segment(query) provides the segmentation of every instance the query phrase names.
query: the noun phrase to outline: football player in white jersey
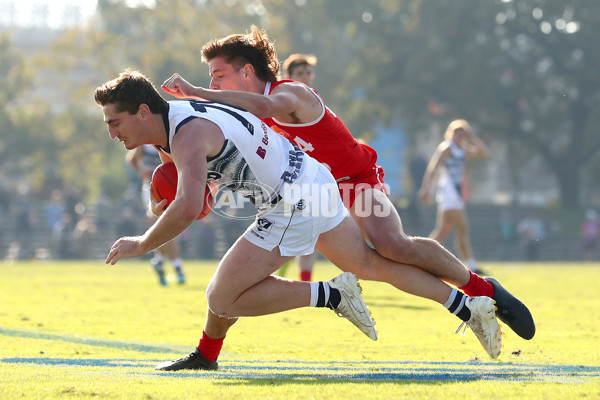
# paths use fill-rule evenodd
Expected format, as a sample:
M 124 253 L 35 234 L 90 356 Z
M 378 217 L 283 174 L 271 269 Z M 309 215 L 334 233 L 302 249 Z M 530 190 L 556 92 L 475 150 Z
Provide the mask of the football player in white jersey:
M 476 262 L 470 242 L 468 221 L 465 210 L 464 190 L 465 174 L 465 161 L 466 157 L 483 159 L 488 157 L 487 147 L 482 140 L 475 135 L 467 121 L 459 119 L 451 122 L 446 129 L 444 140 L 437 147 L 428 164 L 419 193 L 421 199 L 425 202 L 429 201 L 429 194 L 435 174 L 439 172 L 436 200 L 438 204 L 438 208 L 435 226 L 429 237 L 441 243 L 445 241 L 451 231 L 455 229 L 455 248 L 466 265 L 476 274 L 483 274 Z
M 174 238 L 194 222 L 202 209 L 207 177 L 251 199 L 258 211 L 255 221 L 224 256 L 207 288 L 208 314 L 201 342 L 191 355 L 156 366 L 158 370 L 217 369 L 217 357 L 226 333 L 239 317 L 264 315 L 306 306 L 327 307 L 349 320 L 372 340 L 378 339 L 374 323 L 362 299 L 354 273 L 364 279 L 395 283 L 395 287 L 408 293 L 433 300 L 448 309 L 471 328 L 491 358 L 499 357 L 502 335 L 495 313 L 495 301 L 488 297 L 469 297 L 429 273 L 411 265 L 398 263 L 382 257 L 364 241 L 360 228 L 344 207 L 334 178 L 324 166 L 304 153 L 294 144 L 273 131 L 264 122 L 245 110 L 225 104 L 203 101 L 165 101 L 150 82 L 139 72 L 128 70 L 97 88 L 93 96 L 102 109 L 110 137 L 121 141 L 128 150 L 151 143 L 161 149 L 162 161 L 173 161 L 178 171 L 177 195 L 168 208 L 165 201 L 152 203 L 152 211 L 161 217 L 141 236 L 119 238 L 112 246 L 105 262 L 113 265 L 124 257 L 138 257 Z M 301 282 L 271 275 L 292 257 L 312 253 L 316 248 L 345 273 L 327 282 Z

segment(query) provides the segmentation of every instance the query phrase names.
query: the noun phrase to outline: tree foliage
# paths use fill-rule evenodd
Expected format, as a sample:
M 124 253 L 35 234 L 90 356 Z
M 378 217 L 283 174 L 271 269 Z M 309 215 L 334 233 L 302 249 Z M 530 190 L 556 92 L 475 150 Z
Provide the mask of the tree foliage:
M 2 90 L 0 90 L 0 124 L 2 135 L 2 141 L 0 141 L 0 157 L 3 175 L 8 176 L 14 176 L 15 172 L 15 165 L 21 164 L 19 159 L 20 155 L 26 152 L 27 148 L 30 143 L 27 139 L 23 140 L 23 133 L 27 133 L 27 129 L 21 125 L 21 121 L 16 112 L 18 108 L 22 92 L 28 88 L 31 80 L 24 66 L 25 63 L 22 55 L 18 54 L 11 44 L 11 37 L 7 33 L 0 36 L 0 73 L 3 77 L 2 84 Z
M 437 116 L 446 119 L 463 116 L 495 134 L 493 139 L 509 143 L 511 151 L 520 157 L 513 166 L 524 168 L 530 159 L 539 156 L 556 178 L 561 191 L 563 206 L 572 207 L 577 206 L 582 172 L 598 153 L 600 138 L 597 132 L 600 78 L 594 71 L 599 57 L 595 41 L 600 28 L 596 15 L 600 10 L 600 3 L 589 1 L 564 2 L 557 0 L 533 1 L 500 1 L 480 2 L 473 0 L 463 0 L 454 2 L 423 2 L 419 8 L 419 25 L 406 38 L 413 52 L 406 57 L 399 68 L 402 74 L 396 90 L 411 101 L 396 102 L 397 115 L 414 126 L 424 126 Z M 392 76 L 396 67 L 389 64 L 383 75 Z M 388 104 L 394 104 L 394 92 L 387 91 Z M 431 104 L 438 106 L 442 114 L 431 113 Z

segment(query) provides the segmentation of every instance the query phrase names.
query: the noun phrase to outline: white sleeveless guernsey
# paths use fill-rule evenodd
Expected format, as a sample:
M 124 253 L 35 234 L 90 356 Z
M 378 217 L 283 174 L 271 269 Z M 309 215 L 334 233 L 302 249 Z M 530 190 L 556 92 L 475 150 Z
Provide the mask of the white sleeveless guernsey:
M 286 192 L 284 187 L 291 184 L 300 185 L 313 182 L 319 163 L 307 156 L 294 144 L 273 131 L 262 121 L 252 114 L 242 109 L 226 104 L 203 101 L 170 101 L 169 106 L 168 118 L 165 123 L 167 129 L 169 147 L 163 150 L 169 154 L 173 139 L 182 125 L 195 118 L 202 118 L 213 122 L 220 128 L 226 139 L 223 147 L 217 155 L 208 159 L 208 179 L 212 179 L 251 200 L 259 210 L 264 207 L 268 207 Z
M 440 176 L 438 182 L 438 187 L 436 199 L 438 206 L 441 210 L 464 209 L 464 201 L 462 197 L 462 185 L 464 174 L 465 161 L 466 151 L 449 138 L 447 140 L 450 151 L 450 155 L 444 160 L 444 164 L 440 171 Z

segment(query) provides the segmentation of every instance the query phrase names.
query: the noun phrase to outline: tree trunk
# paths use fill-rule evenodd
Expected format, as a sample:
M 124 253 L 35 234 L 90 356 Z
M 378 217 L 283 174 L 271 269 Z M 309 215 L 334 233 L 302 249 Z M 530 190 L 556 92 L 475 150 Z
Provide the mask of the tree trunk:
M 563 208 L 570 209 L 575 209 L 579 207 L 579 200 L 581 180 L 579 172 L 579 168 L 574 168 L 576 167 L 569 168 L 565 166 L 564 168 L 555 170 L 556 177 L 558 181 L 561 199 L 561 204 Z

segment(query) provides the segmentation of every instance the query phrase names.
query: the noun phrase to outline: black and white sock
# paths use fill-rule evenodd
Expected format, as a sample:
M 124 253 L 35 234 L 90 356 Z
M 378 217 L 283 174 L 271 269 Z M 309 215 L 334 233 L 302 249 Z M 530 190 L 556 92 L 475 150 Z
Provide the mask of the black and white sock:
M 454 288 L 453 288 L 449 297 L 444 306 L 446 308 L 453 314 L 458 316 L 462 320 L 466 322 L 470 319 L 471 315 L 469 308 L 465 306 L 465 302 L 468 297 L 461 292 Z
M 183 273 L 182 266 L 183 261 L 181 257 L 179 257 L 174 260 L 173 261 L 173 266 L 175 270 L 179 275 Z
M 341 300 L 341 296 L 338 290 L 329 286 L 328 282 L 310 282 L 311 292 L 311 296 L 310 307 L 327 307 L 333 310 L 333 309 L 337 308 Z

